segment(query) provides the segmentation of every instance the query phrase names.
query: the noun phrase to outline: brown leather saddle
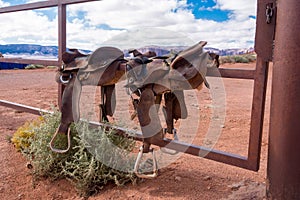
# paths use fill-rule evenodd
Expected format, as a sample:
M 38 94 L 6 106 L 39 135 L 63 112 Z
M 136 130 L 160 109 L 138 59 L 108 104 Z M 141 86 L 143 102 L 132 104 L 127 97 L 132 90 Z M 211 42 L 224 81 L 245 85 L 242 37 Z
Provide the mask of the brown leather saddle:
M 62 58 L 64 65 L 62 71 L 66 72 L 67 71 L 81 70 L 81 72 L 91 72 L 102 69 L 105 69 L 111 65 L 116 61 L 125 61 L 124 57 L 124 53 L 119 49 L 114 47 L 101 47 L 97 49 L 91 54 L 86 54 L 77 49 L 70 49 L 67 51 L 63 53 Z
M 167 132 L 172 133 L 174 128 L 173 121 L 180 118 L 183 119 L 187 117 L 187 110 L 184 98 L 183 90 L 188 90 L 202 87 L 203 82 L 209 89 L 209 85 L 205 77 L 207 68 L 208 53 L 203 51 L 203 48 L 206 44 L 206 42 L 200 42 L 178 53 L 173 55 L 173 57 L 153 57 L 151 62 L 147 64 L 146 73 L 142 73 L 144 66 L 133 59 L 133 60 L 128 61 L 127 65 L 132 67 L 128 71 L 128 83 L 125 85 L 134 93 L 142 95 L 144 91 L 150 88 L 155 96 L 161 99 L 163 94 L 165 103 L 164 110 L 167 122 Z M 154 105 L 158 101 L 147 102 Z M 146 102 L 142 107 L 149 107 Z M 135 55 L 139 56 L 142 54 L 137 54 Z M 142 98 L 139 99 L 140 103 Z
M 70 135 L 69 126 L 71 122 L 79 120 L 79 101 L 82 85 L 97 85 L 102 87 L 104 96 L 101 89 L 102 103 L 101 101 L 102 109 L 106 115 L 112 115 L 115 107 L 114 88 L 116 76 L 116 71 L 124 73 L 128 76 L 128 82 L 127 86 L 130 88 L 140 89 L 140 98 L 136 105 L 134 104 L 141 127 L 143 135 L 143 148 L 140 149 L 139 155 L 134 168 L 134 171 L 141 176 L 138 171 L 142 154 L 151 151 L 150 146 L 157 140 L 161 140 L 163 131 L 157 111 L 156 105 L 162 102 L 157 102 L 157 97 L 165 95 L 165 107 L 167 126 L 167 132 L 172 133 L 174 128 L 173 123 L 175 119 L 187 117 L 186 108 L 183 91 L 187 89 L 195 89 L 204 82 L 208 86 L 205 76 L 206 75 L 207 59 L 208 54 L 203 51 L 203 47 L 207 42 L 200 42 L 195 45 L 177 54 L 173 57 L 158 57 L 150 52 L 144 54 L 134 51 L 131 53 L 136 54 L 135 58 L 128 60 L 124 60 L 124 55 L 122 51 L 113 47 L 100 47 L 89 56 L 75 49 L 65 52 L 62 58 L 64 62 L 63 68 L 59 71 L 61 79 L 64 73 L 69 75 L 70 82 L 66 86 L 63 96 L 62 103 L 63 106 L 61 123 L 50 143 L 50 148 L 57 133 L 61 132 L 65 134 L 68 130 L 68 138 Z M 98 76 L 99 70 L 101 75 L 95 82 L 87 82 L 93 79 L 88 76 L 80 80 L 81 75 L 89 74 Z M 70 147 L 70 139 L 68 145 L 68 149 L 64 150 L 51 149 L 60 153 L 67 152 Z M 153 168 L 154 173 L 144 177 L 153 177 L 157 176 L 156 167 Z M 155 157 L 152 148 L 153 158 L 155 162 Z M 75 102 L 70 100 L 75 97 Z M 126 67 L 120 69 L 121 65 Z
M 198 85 L 194 83 L 194 79 L 200 77 L 202 78 L 205 84 L 209 89 L 209 84 L 206 78 L 208 53 L 203 52 L 203 48 L 207 43 L 201 41 L 195 45 L 183 51 L 176 54 L 171 57 L 167 56 L 154 57 L 150 58 L 151 62 L 148 62 L 146 68 L 144 64 L 139 63 L 135 60 L 130 60 L 127 64 L 132 67 L 128 70 L 133 70 L 130 74 L 132 81 L 129 81 L 125 87 L 136 88 L 134 89 L 141 88 L 146 85 L 155 83 L 162 84 L 170 88 L 170 90 L 179 90 L 194 89 L 198 87 Z M 141 55 L 138 53 L 137 57 Z
M 134 171 L 137 176 L 144 178 L 152 178 L 157 176 L 157 171 L 156 160 L 153 148 L 149 147 L 156 141 L 162 140 L 164 137 L 164 132 L 173 134 L 175 140 L 177 138 L 175 129 L 174 128 L 174 120 L 187 117 L 187 112 L 183 90 L 199 88 L 203 83 L 208 87 L 210 87 L 205 77 L 207 68 L 208 53 L 202 51 L 206 42 L 200 42 L 195 45 L 179 53 L 172 58 L 166 58 L 171 61 L 169 63 L 166 59 L 155 61 L 148 64 L 146 72 L 143 77 L 136 74 L 142 74 L 136 71 L 137 70 L 143 71 L 143 66 L 133 60 L 129 61 L 127 64 L 131 69 L 128 74 L 129 76 L 129 80 L 127 86 L 134 92 L 140 93 L 140 97 L 136 104 L 137 115 L 140 123 L 143 136 L 143 144 L 141 147 L 135 164 Z M 153 168 L 152 174 L 144 174 L 139 172 L 141 160 L 143 153 L 148 153 L 152 152 Z M 150 109 L 155 107 L 162 102 L 161 99 L 163 94 L 165 103 L 163 110 L 166 120 L 167 128 L 163 129 L 156 109 Z M 175 155 L 177 152 L 164 151 L 161 149 L 163 152 Z

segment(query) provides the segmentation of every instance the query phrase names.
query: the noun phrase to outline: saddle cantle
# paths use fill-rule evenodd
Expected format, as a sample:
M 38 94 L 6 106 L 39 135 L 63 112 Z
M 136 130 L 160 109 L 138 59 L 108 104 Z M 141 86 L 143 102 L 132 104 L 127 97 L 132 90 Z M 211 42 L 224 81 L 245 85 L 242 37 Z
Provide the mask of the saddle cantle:
M 90 54 L 87 54 L 80 50 L 76 49 L 69 49 L 63 53 L 62 56 L 62 61 L 66 64 L 68 64 L 75 60 L 77 58 L 82 57 L 86 57 Z
M 62 71 L 66 72 L 71 71 L 78 70 L 87 66 L 88 61 L 87 57 L 88 58 L 90 54 L 86 54 L 81 51 L 77 49 L 69 49 L 62 54 L 62 58 L 63 64 Z
M 88 63 L 88 56 L 84 57 L 73 58 L 75 59 L 71 62 L 67 64 L 65 63 L 63 64 L 62 71 L 65 72 L 78 71 L 79 69 L 83 69 L 87 67 Z

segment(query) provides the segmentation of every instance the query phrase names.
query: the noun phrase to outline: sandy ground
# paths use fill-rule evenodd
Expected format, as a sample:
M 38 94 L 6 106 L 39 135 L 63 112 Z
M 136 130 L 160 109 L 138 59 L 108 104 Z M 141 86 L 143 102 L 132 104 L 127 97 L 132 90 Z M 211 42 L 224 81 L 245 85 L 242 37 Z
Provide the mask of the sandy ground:
M 265 191 L 266 165 L 267 155 L 267 140 L 269 112 L 270 80 L 268 86 L 260 169 L 258 172 L 251 171 L 186 154 L 182 154 L 161 169 L 158 178 L 144 180 L 135 185 L 128 184 L 122 187 L 108 186 L 98 194 L 88 199 L 203 199 L 263 199 Z M 209 78 L 212 89 L 204 89 L 200 91 L 189 91 L 185 93 L 186 100 L 189 113 L 188 119 L 177 122 L 176 126 L 179 130 L 179 136 L 180 140 L 200 145 L 212 145 L 216 149 L 245 156 L 247 152 L 249 135 L 251 107 L 253 90 L 253 81 L 236 79 L 221 79 Z M 0 105 L 0 199 L 82 199 L 71 184 L 65 180 L 56 181 L 42 180 L 33 188 L 31 172 L 26 166 L 26 160 L 7 140 L 25 121 L 36 118 L 35 115 L 17 111 Z M 0 70 L 0 99 L 11 101 L 44 109 L 57 105 L 57 85 L 54 79 L 56 70 Z M 218 112 L 216 117 L 213 112 L 215 107 L 213 100 L 216 94 L 222 94 L 223 84 L 226 97 L 225 123 L 221 122 L 216 124 L 221 133 L 212 139 L 207 133 L 212 119 L 221 118 Z M 117 92 L 117 102 L 122 104 L 115 117 L 115 121 L 121 120 L 123 124 L 124 116 L 129 110 L 129 99 L 120 83 Z M 255 63 L 250 64 L 227 64 L 221 67 L 232 68 L 255 68 Z M 133 122 L 128 122 L 129 126 L 134 126 Z

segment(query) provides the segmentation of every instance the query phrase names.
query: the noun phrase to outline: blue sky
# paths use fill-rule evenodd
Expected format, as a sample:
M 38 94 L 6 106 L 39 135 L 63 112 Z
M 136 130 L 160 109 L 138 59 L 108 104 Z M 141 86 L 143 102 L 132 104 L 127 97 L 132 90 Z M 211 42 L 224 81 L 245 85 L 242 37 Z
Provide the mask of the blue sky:
M 230 11 L 228 10 L 213 9 L 214 6 L 216 6 L 216 2 L 212 0 L 201 1 L 197 0 L 189 0 L 187 2 L 192 6 L 188 7 L 191 9 L 195 17 L 195 18 L 200 19 L 214 20 L 215 21 L 220 22 L 228 20 L 229 18 Z
M 209 46 L 219 48 L 247 48 L 253 46 L 255 27 L 256 0 L 147 0 L 141 1 L 131 0 L 105 0 L 68 6 L 67 43 L 68 47 L 83 48 L 92 50 L 104 44 L 118 45 L 122 48 L 126 48 L 133 45 L 188 45 L 201 40 L 207 41 Z M 0 24 L 1 28 L 0 44 L 13 43 L 32 43 L 46 45 L 57 45 L 57 8 L 51 8 L 0 15 Z M 39 0 L 0 0 L 0 7 L 25 3 L 35 2 Z M 8 20 L 12 23 L 3 23 Z

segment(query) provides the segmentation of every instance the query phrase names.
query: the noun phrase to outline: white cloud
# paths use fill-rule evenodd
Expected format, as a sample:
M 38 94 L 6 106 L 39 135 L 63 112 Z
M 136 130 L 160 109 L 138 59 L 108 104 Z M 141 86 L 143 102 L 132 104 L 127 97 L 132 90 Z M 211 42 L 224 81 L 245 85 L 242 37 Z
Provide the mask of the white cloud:
M 53 21 L 49 21 L 47 17 L 36 13 L 32 11 L 22 11 L 22 12 L 2 14 L 0 16 L 1 38 L 4 41 L 8 43 L 39 43 L 47 45 L 53 45 L 56 40 L 57 42 L 57 23 Z
M 256 0 L 215 0 L 216 4 L 215 9 L 230 10 L 232 14 L 229 20 L 223 22 L 219 22 L 208 20 L 196 19 L 187 6 L 187 0 L 146 0 L 142 1 L 130 0 L 105 0 L 68 6 L 68 15 L 72 16 L 72 20 L 67 23 L 67 46 L 94 50 L 105 42 L 113 44 L 119 43 L 120 46 L 126 46 L 139 47 L 137 45 L 144 43 L 151 44 L 184 44 L 195 42 L 202 40 L 208 41 L 208 46 L 220 48 L 249 47 L 249 41 L 254 41 L 255 23 L 255 19 L 248 17 L 256 14 Z M 41 44 L 46 45 L 57 45 L 57 23 L 56 19 L 51 21 L 43 14 L 32 11 L 14 13 L 0 15 L 1 37 L 1 42 L 12 43 L 19 43 L 24 42 Z M 99 26 L 104 25 L 113 29 L 100 29 Z M 81 15 L 85 13 L 84 17 L 80 19 L 75 17 Z M 0 6 L 4 5 L 3 0 L 0 0 Z M 37 0 L 29 0 L 32 2 Z
M 126 29 L 132 30 L 137 29 L 142 29 L 142 27 L 161 29 L 165 29 L 179 33 L 184 34 L 195 42 L 195 41 L 206 40 L 210 46 L 221 48 L 249 47 L 249 41 L 254 40 L 255 24 L 255 20 L 248 17 L 251 15 L 255 15 L 255 10 L 256 0 L 242 1 L 242 4 L 231 1 L 216 1 L 217 4 L 215 8 L 227 10 L 231 10 L 233 14 L 229 20 L 224 22 L 217 22 L 210 20 L 196 20 L 191 11 L 187 9 L 187 1 L 165 0 L 146 0 L 142 1 L 130 0 L 125 1 L 121 0 L 112 0 L 107 1 L 95 2 L 87 4 L 81 4 L 70 6 L 70 11 L 74 17 L 75 16 L 82 11 L 86 12 L 85 20 L 91 25 L 94 26 L 101 24 L 106 24 L 113 28 Z M 101 39 L 98 39 L 98 43 L 101 44 Z M 161 35 L 160 38 L 165 37 Z
M 151 27 L 165 26 L 171 23 L 173 24 L 182 22 L 182 20 L 186 20 L 187 17 L 193 17 L 191 13 L 185 10 L 186 1 L 168 0 L 142 0 L 144 1 L 129 0 L 125 1 L 121 0 L 108 0 L 104 1 L 94 2 L 91 3 L 74 5 L 70 6 L 70 11 L 73 15 L 77 15 L 78 11 L 83 11 L 87 12 L 86 18 L 90 23 L 92 25 L 96 25 L 104 23 L 114 27 L 129 29 L 140 27 L 142 26 Z M 173 11 L 177 9 L 176 16 Z
M 248 16 L 252 16 L 256 15 L 256 6 L 257 8 L 256 0 L 214 0 L 216 1 L 216 5 L 217 6 L 213 7 L 222 10 L 229 10 L 233 12 L 233 15 L 230 17 L 234 20 L 241 21 L 246 20 L 250 17 Z
M 6 2 L 4 2 L 1 0 L 0 1 L 0 8 L 3 7 L 9 6 L 10 4 Z

